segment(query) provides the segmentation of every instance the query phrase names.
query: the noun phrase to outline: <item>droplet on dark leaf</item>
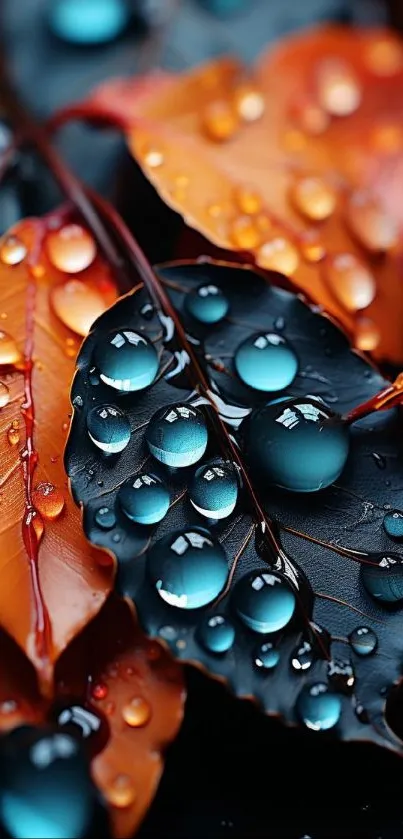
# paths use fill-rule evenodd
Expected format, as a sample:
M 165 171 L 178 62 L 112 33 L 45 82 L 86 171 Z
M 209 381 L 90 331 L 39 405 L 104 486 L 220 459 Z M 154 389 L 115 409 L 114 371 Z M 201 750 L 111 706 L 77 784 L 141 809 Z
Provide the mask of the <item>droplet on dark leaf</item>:
M 224 615 L 216 615 L 203 618 L 197 629 L 197 637 L 200 642 L 209 652 L 217 654 L 222 654 L 228 651 L 233 645 L 235 638 L 235 630 L 233 625 Z
M 272 642 L 266 642 L 256 647 L 254 655 L 254 660 L 255 666 L 263 671 L 275 669 L 280 660 L 280 654 Z
M 207 447 L 208 435 L 205 419 L 201 411 L 189 404 L 176 404 L 158 410 L 151 419 L 145 433 L 145 437 L 151 453 L 157 460 L 166 465 L 173 467 L 186 467 L 198 461 L 203 455 Z
M 318 683 L 304 687 L 299 695 L 297 702 L 297 708 L 300 719 L 307 727 L 315 731 L 323 731 L 333 728 L 339 721 L 341 714 L 342 706 L 341 699 L 335 694 L 330 692 L 328 686 L 324 683 Z
M 291 666 L 295 671 L 300 672 L 308 670 L 312 665 L 315 657 L 313 651 L 312 646 L 309 642 L 305 640 L 293 651 L 291 658 Z
M 158 371 L 159 364 L 157 351 L 152 343 L 145 337 L 129 329 L 123 329 L 114 331 L 102 339 L 96 346 L 94 352 L 94 360 L 100 372 L 101 380 L 118 391 L 131 392 L 142 390 L 152 384 Z
M 134 522 L 144 525 L 151 525 L 163 519 L 168 510 L 170 501 L 170 496 L 169 491 L 165 484 L 156 476 L 151 474 L 144 474 L 127 479 L 118 491 L 118 497 L 121 508 L 127 517 Z
M 238 493 L 238 477 L 235 466 L 231 463 L 217 459 L 201 466 L 196 471 L 189 488 L 189 494 L 191 502 L 197 511 L 202 515 L 211 519 L 223 519 L 232 513 L 236 505 Z
M 375 652 L 377 645 L 377 637 L 374 631 L 370 628 L 363 626 L 354 629 L 349 635 L 350 644 L 355 653 L 361 656 L 367 656 Z
M 396 510 L 391 510 L 386 513 L 383 520 L 383 526 L 385 531 L 389 537 L 398 540 L 403 539 L 403 512 Z
M 90 410 L 87 416 L 87 425 L 88 433 L 93 443 L 100 449 L 108 454 L 115 454 L 120 452 L 126 447 L 130 440 L 130 423 L 128 417 L 119 408 L 109 405 L 103 405 Z
M 273 333 L 264 333 L 247 338 L 235 352 L 234 362 L 237 373 L 244 383 L 255 390 L 266 392 L 275 392 L 286 388 L 293 382 L 298 370 L 298 360 L 294 350 L 283 336 Z
M 361 563 L 361 580 L 366 590 L 371 597 L 381 603 L 386 604 L 397 604 L 403 601 L 403 558 L 396 554 L 389 554 L 387 555 L 377 554 L 368 555 L 368 561 Z
M 286 581 L 277 574 L 266 569 L 245 576 L 236 584 L 233 594 L 233 605 L 238 616 L 247 627 L 255 632 L 265 634 L 276 632 L 287 626 L 293 616 L 296 603 L 294 593 Z
M 129 21 L 129 6 L 126 0 L 51 0 L 49 7 L 49 24 L 53 32 L 60 38 L 69 43 L 85 46 L 106 44 L 119 36 L 127 26 Z
M 204 285 L 188 293 L 185 298 L 185 306 L 187 310 L 195 319 L 204 324 L 214 324 L 219 322 L 227 315 L 229 308 L 229 302 L 221 290 L 215 285 Z

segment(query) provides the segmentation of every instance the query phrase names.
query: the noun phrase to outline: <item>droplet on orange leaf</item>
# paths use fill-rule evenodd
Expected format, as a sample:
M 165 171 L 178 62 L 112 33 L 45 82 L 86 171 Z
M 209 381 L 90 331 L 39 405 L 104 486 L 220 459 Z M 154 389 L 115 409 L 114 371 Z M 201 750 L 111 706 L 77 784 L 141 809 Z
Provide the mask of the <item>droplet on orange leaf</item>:
M 336 206 L 337 196 L 334 189 L 320 177 L 310 176 L 298 178 L 292 186 L 291 195 L 294 204 L 298 211 L 311 220 L 316 221 L 321 221 L 327 219 L 333 212 Z
M 15 713 L 18 709 L 18 704 L 16 700 L 12 699 L 8 699 L 0 702 L 0 714 L 5 715 L 9 715 Z
M 223 208 L 220 204 L 216 203 L 208 206 L 207 211 L 208 215 L 212 218 L 218 218 L 223 215 L 224 210 L 223 209 Z
M 2 241 L 0 248 L 0 258 L 3 263 L 9 266 L 14 266 L 20 264 L 25 258 L 28 252 L 27 248 L 23 242 L 15 235 L 9 235 Z
M 273 224 L 269 216 L 264 212 L 262 212 L 254 218 L 254 223 L 257 228 L 262 234 L 262 238 L 266 239 L 268 233 L 272 231 Z
M 386 77 L 394 75 L 402 71 L 403 67 L 403 45 L 396 39 L 391 36 L 386 36 L 375 40 L 367 46 L 364 52 L 364 59 L 368 67 L 374 74 L 382 77 Z
M 144 161 L 147 166 L 151 168 L 158 168 L 163 165 L 164 161 L 164 156 L 163 151 L 157 148 L 152 147 L 145 150 L 143 157 Z
M 44 532 L 44 524 L 41 516 L 36 513 L 34 514 L 32 522 L 38 545 L 41 540 Z
M 65 499 L 61 491 L 50 482 L 40 482 L 35 488 L 33 492 L 33 502 L 35 507 L 44 518 L 50 520 L 54 520 L 60 516 L 65 506 Z
M 370 134 L 370 139 L 372 147 L 377 151 L 381 153 L 392 154 L 401 150 L 403 146 L 403 131 L 402 127 L 396 124 L 385 124 L 383 125 L 374 126 Z
M 11 446 L 15 446 L 19 444 L 20 440 L 19 421 L 17 420 L 13 420 L 8 430 L 7 435 L 8 441 Z
M 10 398 L 10 394 L 8 386 L 2 382 L 0 382 L 0 408 L 1 408 L 5 407 L 8 403 Z
M 31 267 L 31 272 L 34 277 L 38 279 L 43 277 L 45 274 L 45 267 L 41 264 L 37 263 Z
M 353 312 L 366 308 L 374 300 L 376 293 L 376 284 L 374 276 L 361 260 L 349 253 L 341 253 L 328 258 L 325 265 L 325 277 L 330 289 L 346 310 Z
M 246 250 L 251 250 L 257 247 L 261 241 L 261 234 L 254 224 L 251 218 L 247 216 L 239 216 L 232 221 L 231 226 L 231 237 L 234 244 L 239 248 Z
M 74 340 L 70 338 L 68 338 L 65 342 L 65 353 L 68 358 L 75 358 L 77 354 L 78 350 L 78 347 Z
M 0 330 L 0 365 L 13 365 L 21 361 L 21 354 L 14 339 L 6 332 Z
M 146 725 L 150 719 L 151 715 L 151 708 L 148 702 L 142 696 L 138 696 L 133 698 L 130 702 L 123 707 L 122 714 L 124 721 L 131 727 L 140 727 Z
M 99 701 L 105 699 L 108 693 L 108 686 L 103 683 L 96 683 L 93 687 L 91 693 L 92 698 Z
M 361 350 L 370 352 L 376 349 L 379 343 L 381 336 L 378 328 L 374 322 L 369 318 L 365 317 L 357 318 L 355 332 L 355 340 L 354 342 L 356 347 Z
M 132 805 L 136 798 L 136 791 L 131 778 L 127 775 L 122 774 L 117 776 L 114 780 L 104 791 L 109 804 L 115 807 L 123 809 Z
M 297 250 L 293 244 L 288 239 L 281 237 L 277 237 L 261 246 L 257 254 L 257 264 L 264 269 L 277 271 L 291 277 L 297 268 L 299 263 L 299 255 Z
M 347 206 L 347 220 L 351 231 L 363 246 L 370 251 L 386 251 L 396 244 L 398 237 L 398 227 L 396 221 L 384 211 L 370 195 L 364 191 L 357 191 L 351 196 Z
M 305 102 L 294 108 L 295 119 L 300 128 L 309 135 L 318 136 L 326 131 L 330 123 L 330 117 L 328 113 L 316 104 L 312 102 Z
M 259 212 L 262 207 L 262 198 L 256 191 L 247 187 L 238 187 L 235 191 L 234 196 L 238 209 L 243 213 L 247 215 L 253 215 Z
M 309 262 L 316 263 L 323 259 L 326 254 L 326 250 L 319 237 L 318 233 L 314 228 L 303 232 L 300 237 L 300 248 L 302 256 Z
M 63 324 L 76 333 L 82 336 L 86 336 L 95 320 L 105 311 L 107 305 L 98 291 L 79 280 L 73 279 L 61 285 L 54 286 L 51 292 L 51 301 L 53 309 Z
M 359 82 L 353 70 L 347 63 L 337 59 L 328 59 L 320 63 L 317 69 L 317 93 L 320 106 L 331 115 L 341 117 L 347 116 L 355 112 L 361 103 L 362 93 Z
M 56 231 L 50 232 L 47 237 L 46 244 L 48 256 L 54 267 L 63 272 L 70 273 L 78 273 L 86 269 L 93 263 L 97 252 L 95 240 L 89 232 L 79 224 L 68 224 Z
M 261 91 L 255 87 L 249 84 L 244 84 L 239 86 L 235 89 L 234 96 L 234 105 L 237 113 L 240 119 L 246 122 L 253 122 L 259 119 L 263 116 L 265 109 L 265 100 Z
M 218 142 L 224 142 L 233 137 L 238 127 L 238 120 L 235 111 L 228 102 L 221 100 L 217 100 L 210 103 L 206 108 L 202 116 L 202 122 L 203 130 L 211 140 Z

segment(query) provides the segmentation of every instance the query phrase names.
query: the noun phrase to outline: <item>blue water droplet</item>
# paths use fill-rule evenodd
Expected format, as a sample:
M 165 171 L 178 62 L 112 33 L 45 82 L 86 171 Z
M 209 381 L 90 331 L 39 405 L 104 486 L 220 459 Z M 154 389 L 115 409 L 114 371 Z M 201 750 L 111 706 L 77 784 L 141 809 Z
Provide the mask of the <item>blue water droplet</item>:
M 266 642 L 256 647 L 254 655 L 254 660 L 255 666 L 262 670 L 270 670 L 276 667 L 280 659 L 280 653 L 271 642 Z
M 198 468 L 191 482 L 189 489 L 190 501 L 198 512 L 209 519 L 222 519 L 230 515 L 236 506 L 239 482 L 238 473 L 234 464 L 218 459 L 209 462 Z
M 234 362 L 237 373 L 244 383 L 255 390 L 266 392 L 274 392 L 287 388 L 293 381 L 298 371 L 298 359 L 294 350 L 284 337 L 275 333 L 264 333 L 248 337 L 238 348 L 235 354 Z
M 102 405 L 90 410 L 87 416 L 87 425 L 88 433 L 93 443 L 104 452 L 108 454 L 115 454 L 120 452 L 126 447 L 130 440 L 131 433 L 129 420 L 125 413 L 115 406 L 109 405 Z
M 235 630 L 233 625 L 224 615 L 215 615 L 210 617 L 206 616 L 199 625 L 197 632 L 197 638 L 207 651 L 217 654 L 222 654 L 228 651 L 233 645 L 235 638 Z
M 321 401 L 310 396 L 290 399 L 286 402 L 267 405 L 255 411 L 243 422 L 246 457 L 257 479 L 296 492 L 313 492 L 326 487 L 336 481 L 345 466 L 349 451 L 349 430 L 342 422 L 340 417 Z
M 149 525 L 154 524 L 163 519 L 168 510 L 170 502 L 170 496 L 169 491 L 166 486 L 157 476 L 150 474 L 143 474 L 141 475 L 132 477 L 123 483 L 118 492 L 118 499 L 122 510 L 129 519 L 137 523 L 144 525 Z
M 318 683 L 304 687 L 298 697 L 297 704 L 298 713 L 303 723 L 309 728 L 315 731 L 323 731 L 333 728 L 338 722 L 341 715 L 342 705 L 340 697 L 335 694 L 330 692 L 328 686 L 324 683 Z
M 206 285 L 202 285 L 196 289 L 189 292 L 185 298 L 185 305 L 186 309 L 195 319 L 204 324 L 215 324 L 222 320 L 227 314 L 229 310 L 229 302 L 227 298 L 217 286 L 210 284 Z
M 391 510 L 386 513 L 383 520 L 383 525 L 384 529 L 388 536 L 394 539 L 399 540 L 403 539 L 403 512 L 396 510 Z
M 349 638 L 350 644 L 355 653 L 361 656 L 367 656 L 375 652 L 377 645 L 377 637 L 374 631 L 370 628 L 363 626 L 354 629 L 350 634 Z
M 206 423 L 203 413 L 197 408 L 189 404 L 181 403 L 159 409 L 151 419 L 145 433 L 145 437 L 151 454 L 162 463 L 172 467 L 186 467 L 200 460 L 206 450 L 208 438 Z
M 222 592 L 228 577 L 228 567 L 225 553 L 219 542 L 215 540 L 209 531 L 203 528 L 196 527 L 176 531 L 158 540 L 149 550 L 147 559 L 149 576 L 158 593 L 165 602 L 180 609 L 198 609 L 210 603 Z
M 114 510 L 106 506 L 103 506 L 96 511 L 95 516 L 95 520 L 98 526 L 105 530 L 108 530 L 114 527 L 116 523 L 116 518 Z
M 372 598 L 381 603 L 390 604 L 395 604 L 403 601 L 403 558 L 396 554 L 370 554 L 367 561 L 362 563 L 360 571 L 363 585 Z
M 112 41 L 122 33 L 129 23 L 129 8 L 126 0 L 51 0 L 49 7 L 49 24 L 52 30 L 58 37 L 67 42 L 79 45 L 100 45 Z
M 286 581 L 274 572 L 270 572 L 265 569 L 245 576 L 235 586 L 233 594 L 233 603 L 235 610 L 245 625 L 255 632 L 265 634 L 276 632 L 284 628 L 290 621 L 294 613 L 295 605 L 295 595 Z
M 312 646 L 309 642 L 305 640 L 293 651 L 291 658 L 291 667 L 298 672 L 309 670 L 312 665 L 315 657 L 313 651 Z
M 108 385 L 119 391 L 126 392 L 133 392 L 141 390 L 152 384 L 158 371 L 159 364 L 157 351 L 152 343 L 145 337 L 129 329 L 124 329 L 113 331 L 99 341 L 94 350 L 94 359 L 100 373 L 100 378 Z

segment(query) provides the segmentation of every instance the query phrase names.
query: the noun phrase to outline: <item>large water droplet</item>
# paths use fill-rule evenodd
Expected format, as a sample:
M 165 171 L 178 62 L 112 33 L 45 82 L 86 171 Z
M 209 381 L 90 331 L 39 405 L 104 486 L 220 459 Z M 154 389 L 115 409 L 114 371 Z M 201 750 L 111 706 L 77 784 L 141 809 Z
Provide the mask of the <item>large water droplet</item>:
M 287 626 L 293 616 L 296 602 L 294 593 L 286 581 L 276 573 L 264 570 L 244 576 L 236 585 L 232 597 L 233 605 L 238 615 L 246 626 L 255 632 L 264 634 L 276 632 Z
M 222 654 L 228 651 L 233 645 L 235 638 L 235 630 L 233 625 L 224 615 L 205 616 L 197 628 L 197 638 L 207 651 L 216 654 Z
M 298 250 L 289 240 L 283 237 L 276 237 L 262 245 L 257 252 L 256 259 L 258 265 L 266 270 L 270 270 L 285 274 L 287 276 L 292 276 L 297 269 L 300 261 Z
M 403 602 L 403 558 L 397 554 L 368 554 L 368 561 L 361 563 L 361 580 L 366 590 L 371 596 L 374 599 L 382 604 L 395 604 Z
M 349 638 L 350 644 L 355 653 L 361 656 L 367 656 L 375 652 L 377 645 L 377 637 L 374 631 L 368 627 L 362 626 L 354 629 L 350 634 Z
M 60 271 L 73 274 L 78 273 L 88 268 L 94 260 L 96 255 L 96 244 L 91 234 L 81 226 L 76 224 L 69 224 L 56 231 L 53 231 L 48 234 L 46 242 L 47 253 L 50 261 Z
M 45 481 L 38 484 L 33 491 L 33 502 L 35 507 L 38 511 L 45 519 L 52 520 L 57 519 L 61 514 L 65 505 L 65 499 L 63 493 L 55 486 L 51 483 Z
M 335 190 L 327 183 L 322 178 L 312 176 L 298 178 L 295 182 L 292 189 L 292 196 L 293 202 L 298 210 L 309 219 L 315 221 L 321 221 L 329 217 L 333 212 L 336 206 L 337 198 Z
M 293 651 L 291 658 L 291 664 L 294 670 L 298 672 L 308 670 L 312 666 L 314 659 L 314 655 L 311 643 L 305 640 Z
M 330 692 L 328 686 L 324 683 L 318 683 L 304 687 L 299 695 L 297 702 L 297 709 L 302 722 L 309 728 L 315 731 L 321 731 L 333 728 L 339 721 L 341 714 L 342 706 L 341 699 L 335 694 Z
M 120 391 L 131 392 L 142 390 L 152 384 L 158 371 L 159 362 L 157 352 L 153 344 L 146 338 L 133 331 L 124 329 L 111 332 L 96 345 L 94 352 L 94 360 L 100 372 L 101 379 L 108 385 Z
M 275 392 L 287 388 L 293 381 L 298 371 L 298 359 L 294 350 L 284 337 L 275 333 L 268 333 L 250 336 L 236 350 L 234 361 L 236 370 L 242 381 L 253 389 L 265 392 Z
M 346 310 L 353 312 L 366 308 L 374 300 L 376 293 L 376 284 L 374 276 L 364 263 L 352 254 L 343 253 L 328 257 L 325 264 L 325 277 L 330 289 Z
M 0 408 L 4 408 L 8 403 L 10 399 L 10 392 L 8 386 L 2 382 L 0 382 Z
M 208 530 L 198 527 L 176 531 L 157 541 L 148 552 L 148 573 L 154 586 L 163 600 L 173 606 L 183 609 L 195 609 L 200 608 L 212 602 L 224 588 L 228 575 L 228 567 L 225 553 L 219 542 L 215 540 Z
M 265 642 L 257 647 L 254 654 L 254 665 L 263 671 L 271 670 L 276 667 L 280 660 L 280 654 L 278 650 L 271 642 Z
M 385 515 L 383 521 L 383 525 L 384 529 L 388 536 L 394 539 L 399 540 L 403 539 L 403 512 L 396 510 L 389 510 Z
M 156 476 L 151 474 L 143 474 L 127 479 L 120 488 L 118 494 L 118 499 L 121 507 L 126 516 L 131 520 L 142 525 L 151 525 L 163 519 L 168 510 L 170 502 L 170 496 L 169 491 L 165 484 Z
M 115 526 L 116 522 L 116 516 L 114 510 L 106 506 L 103 506 L 97 510 L 94 517 L 97 525 L 102 529 L 107 530 L 111 529 Z
M 131 806 L 137 797 L 137 793 L 132 780 L 128 775 L 120 774 L 114 780 L 104 791 L 108 802 L 112 806 L 120 809 L 124 809 Z
M 14 266 L 19 264 L 26 258 L 28 251 L 26 246 L 16 235 L 8 235 L 2 242 L 0 246 L 0 258 L 3 263 L 9 266 Z
M 129 418 L 119 408 L 109 405 L 101 405 L 90 410 L 87 416 L 87 425 L 88 433 L 93 443 L 104 452 L 110 454 L 115 454 L 120 452 L 126 447 L 130 440 L 131 432 Z
M 15 446 L 19 444 L 20 440 L 19 420 L 13 420 L 7 432 L 8 441 L 11 446 Z
M 3 366 L 14 365 L 20 361 L 21 361 L 21 354 L 14 339 L 7 333 L 1 330 L 0 331 L 0 365 Z
M 212 519 L 222 519 L 230 515 L 236 506 L 239 484 L 238 474 L 234 464 L 217 459 L 207 463 L 197 469 L 189 488 L 189 494 L 191 502 L 197 511 L 202 515 Z
M 125 0 L 52 0 L 49 9 L 49 23 L 55 35 L 67 42 L 81 46 L 90 45 L 101 45 L 112 41 L 120 35 L 126 27 L 129 21 L 129 7 Z
M 227 298 L 219 288 L 211 283 L 207 285 L 203 285 L 187 294 L 185 298 L 185 306 L 187 310 L 195 319 L 204 324 L 214 324 L 219 322 L 227 315 L 229 308 L 229 302 Z
M 216 100 L 208 104 L 202 116 L 202 126 L 205 132 L 210 139 L 216 142 L 225 142 L 232 138 L 238 127 L 238 118 L 235 110 L 229 103 L 224 100 Z
M 274 484 L 294 492 L 313 492 L 329 486 L 339 477 L 346 463 L 349 451 L 349 434 L 348 429 L 337 415 L 320 400 L 310 397 L 300 397 L 270 404 L 253 412 L 250 418 L 244 421 L 245 431 L 245 450 L 247 458 L 257 478 L 266 483 Z
M 73 279 L 61 285 L 53 287 L 51 294 L 51 300 L 52 306 L 56 314 L 65 326 L 81 336 L 86 336 L 95 320 L 104 312 L 107 306 L 100 293 L 80 280 Z
M 346 63 L 337 59 L 328 59 L 320 63 L 318 68 L 317 83 L 317 90 L 318 100 L 321 107 L 333 116 L 343 117 L 351 114 L 355 112 L 361 103 L 362 93 L 359 82 L 354 73 L 353 69 Z
M 352 232 L 363 246 L 370 251 L 386 251 L 396 244 L 398 237 L 398 226 L 395 220 L 384 211 L 375 200 L 367 193 L 363 191 L 352 193 L 347 208 L 347 221 Z
M 149 721 L 151 717 L 151 706 L 144 697 L 136 696 L 131 699 L 122 709 L 122 717 L 128 726 L 137 728 L 146 725 Z
M 151 453 L 157 460 L 171 467 L 186 467 L 200 460 L 206 449 L 208 438 L 208 434 L 204 416 L 199 409 L 189 404 L 182 403 L 165 407 L 157 411 L 151 419 L 145 433 L 145 437 Z

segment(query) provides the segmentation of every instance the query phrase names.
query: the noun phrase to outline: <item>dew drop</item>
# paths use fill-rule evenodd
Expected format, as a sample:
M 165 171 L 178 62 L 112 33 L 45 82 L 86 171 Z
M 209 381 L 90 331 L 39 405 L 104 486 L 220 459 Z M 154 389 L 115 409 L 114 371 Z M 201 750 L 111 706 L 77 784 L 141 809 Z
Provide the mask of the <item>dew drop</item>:
M 232 602 L 238 616 L 247 627 L 255 632 L 264 634 L 276 632 L 287 626 L 293 616 L 296 603 L 294 594 L 287 582 L 276 573 L 264 570 L 244 576 L 235 586 L 232 597 Z
M 164 155 L 161 149 L 155 148 L 150 148 L 145 151 L 144 157 L 144 161 L 147 166 L 152 169 L 158 168 L 162 166 L 165 161 Z
M 216 654 L 222 654 L 227 652 L 233 645 L 235 638 L 235 630 L 233 625 L 224 615 L 205 616 L 197 628 L 197 639 L 207 651 Z
M 83 400 L 81 396 L 80 395 L 76 395 L 78 396 L 75 396 L 72 402 L 74 408 L 79 409 L 83 407 Z
M 336 208 L 337 198 L 335 190 L 327 183 L 322 178 L 312 176 L 298 178 L 292 188 L 291 194 L 294 205 L 300 212 L 309 219 L 315 221 L 321 221 L 330 217 Z
M 0 409 L 5 407 L 9 402 L 10 398 L 10 392 L 8 386 L 6 385 L 2 382 L 0 382 Z
M 7 333 L 1 330 L 0 331 L 0 365 L 14 365 L 21 361 L 21 354 L 14 339 Z
M 385 515 L 383 521 L 383 526 L 385 531 L 389 537 L 394 539 L 399 540 L 403 539 L 403 512 L 398 510 L 389 510 Z
M 51 294 L 51 303 L 54 311 L 63 324 L 79 335 L 86 336 L 95 320 L 104 312 L 107 307 L 100 293 L 80 280 L 73 279 L 61 285 L 53 287 Z
M 337 724 L 340 718 L 342 708 L 341 699 L 335 694 L 330 692 L 328 686 L 324 683 L 318 683 L 304 687 L 298 696 L 297 705 L 298 713 L 303 723 L 310 729 L 316 731 L 322 731 L 331 729 Z
M 380 332 L 376 324 L 369 317 L 361 317 L 356 319 L 354 342 L 358 350 L 369 352 L 374 350 L 378 347 L 381 337 Z
M 377 637 L 374 631 L 370 628 L 363 626 L 354 629 L 350 634 L 349 639 L 351 647 L 356 654 L 362 656 L 367 656 L 375 652 L 377 645 Z
M 277 237 L 261 245 L 257 253 L 257 264 L 264 269 L 276 271 L 282 273 L 287 276 L 292 276 L 298 267 L 299 263 L 299 255 L 297 249 L 290 241 L 283 237 Z
M 170 502 L 170 494 L 168 488 L 156 475 L 146 473 L 141 475 L 134 476 L 125 481 L 120 488 L 118 494 L 118 499 L 120 506 L 124 513 L 130 520 L 142 525 L 149 525 L 154 524 L 162 520 L 166 514 L 168 510 Z
M 0 714 L 7 715 L 15 713 L 18 709 L 18 704 L 16 700 L 12 699 L 7 699 L 9 700 L 4 700 L 0 702 Z
M 261 91 L 249 84 L 244 84 L 237 87 L 234 94 L 234 103 L 236 111 L 240 119 L 247 123 L 255 122 L 263 116 L 265 109 L 265 100 Z
M 160 462 L 172 467 L 186 467 L 200 460 L 206 450 L 208 439 L 208 434 L 205 419 L 202 412 L 197 408 L 189 404 L 181 403 L 159 409 L 152 417 L 145 432 L 145 438 L 151 454 Z
M 115 454 L 121 452 L 129 443 L 131 434 L 130 423 L 127 415 L 118 408 L 110 405 L 101 405 L 90 410 L 87 416 L 87 426 L 89 437 L 96 446 L 107 454 Z
M 260 245 L 262 236 L 257 226 L 255 225 L 253 220 L 247 215 L 243 215 L 235 218 L 231 224 L 231 238 L 235 246 L 243 250 L 252 250 L 256 248 Z
M 235 467 L 232 463 L 217 459 L 208 462 L 197 469 L 189 487 L 189 495 L 191 503 L 200 514 L 210 519 L 217 520 L 225 518 L 231 514 L 236 506 L 239 483 L 238 474 Z
M 187 294 L 185 298 L 185 308 L 190 315 L 203 324 L 214 324 L 219 322 L 227 315 L 229 308 L 229 303 L 228 299 L 218 287 L 212 284 L 207 285 L 203 285 Z
M 125 705 L 122 710 L 122 716 L 127 725 L 131 727 L 141 727 L 147 724 L 151 717 L 151 708 L 149 703 L 141 696 L 137 696 L 130 700 L 130 702 Z
M 49 9 L 49 25 L 57 37 L 68 43 L 80 46 L 94 46 L 106 44 L 117 38 L 124 30 L 129 22 L 129 9 L 124 0 L 52 0 Z
M 50 232 L 47 237 L 46 244 L 48 257 L 53 266 L 62 272 L 74 274 L 82 271 L 88 268 L 93 262 L 96 256 L 97 251 L 95 241 L 90 233 L 81 226 L 76 224 L 69 224 L 56 231 Z
M 147 559 L 149 576 L 159 595 L 166 603 L 181 609 L 193 609 L 200 608 L 212 602 L 222 591 L 227 581 L 228 571 L 226 555 L 221 545 L 206 529 L 197 527 L 175 531 L 160 539 L 150 548 Z
M 210 140 L 217 142 L 225 142 L 231 139 L 238 129 L 238 118 L 235 110 L 229 103 L 224 100 L 216 100 L 208 104 L 202 116 L 202 126 L 205 133 Z
M 137 796 L 136 790 L 131 779 L 128 775 L 121 774 L 116 777 L 112 784 L 111 784 L 104 790 L 107 800 L 111 806 L 121 809 L 124 809 L 131 806 L 135 800 Z
M 370 43 L 364 53 L 364 58 L 369 69 L 376 75 L 382 77 L 388 77 L 401 72 L 403 68 L 403 48 L 399 41 L 389 36 L 387 37 L 378 38 Z
M 100 527 L 105 530 L 110 530 L 115 526 L 116 522 L 116 517 L 114 512 L 110 507 L 104 506 L 97 510 L 94 517 L 96 524 Z
M 348 116 L 355 112 L 361 103 L 362 95 L 360 84 L 353 71 L 348 64 L 337 59 L 329 59 L 322 62 L 318 68 L 317 81 L 317 93 L 320 106 L 332 116 L 343 117 Z
M 20 436 L 19 423 L 17 420 L 13 420 L 8 430 L 7 435 L 8 441 L 11 446 L 15 446 L 19 444 L 20 440 Z
M 357 191 L 351 195 L 347 208 L 347 221 L 351 231 L 358 240 L 361 245 L 371 252 L 380 252 L 387 251 L 395 245 L 398 239 L 398 226 L 395 220 L 385 212 L 371 196 L 364 191 Z
M 91 695 L 94 700 L 99 701 L 104 700 L 108 693 L 108 689 L 106 684 L 102 683 L 96 683 L 93 687 L 91 691 Z
M 293 381 L 298 371 L 298 359 L 294 350 L 284 337 L 275 333 L 268 333 L 249 336 L 236 350 L 234 361 L 235 368 L 241 380 L 250 387 L 256 390 L 266 392 L 275 392 L 287 388 Z
M 260 212 L 262 208 L 262 198 L 257 192 L 250 188 L 244 187 L 240 187 L 235 190 L 234 196 L 237 206 L 240 211 L 246 215 L 254 215 Z
M 152 384 L 158 371 L 158 354 L 153 344 L 146 338 L 133 331 L 124 329 L 111 332 L 96 345 L 94 352 L 95 363 L 100 372 L 100 376 L 103 382 L 119 391 L 132 392 L 141 390 Z
M 314 655 L 312 645 L 307 641 L 303 641 L 301 645 L 294 650 L 291 657 L 291 665 L 294 670 L 299 672 L 302 671 L 306 671 L 311 668 L 314 660 Z
M 346 310 L 353 312 L 363 309 L 370 305 L 376 296 L 376 284 L 374 276 L 361 260 L 352 254 L 342 253 L 333 256 L 329 256 L 325 264 L 325 278 L 332 292 Z
M 20 264 L 25 258 L 28 252 L 27 248 L 23 242 L 15 235 L 8 235 L 2 242 L 0 246 L 0 258 L 3 263 L 9 266 L 14 266 Z
M 33 502 L 35 507 L 44 519 L 55 520 L 61 515 L 65 505 L 65 499 L 62 492 L 50 482 L 41 482 L 34 488 L 33 495 Z
M 276 667 L 280 660 L 280 653 L 271 642 L 266 642 L 256 647 L 254 655 L 254 660 L 255 666 L 263 671 L 271 670 Z
M 396 554 L 368 554 L 368 561 L 362 563 L 360 569 L 361 579 L 365 589 L 373 599 L 382 604 L 397 604 L 403 602 L 403 558 Z
M 301 233 L 300 238 L 300 247 L 301 253 L 306 261 L 316 263 L 322 260 L 326 255 L 325 247 L 319 237 L 318 231 L 314 229 L 310 230 L 307 230 Z

